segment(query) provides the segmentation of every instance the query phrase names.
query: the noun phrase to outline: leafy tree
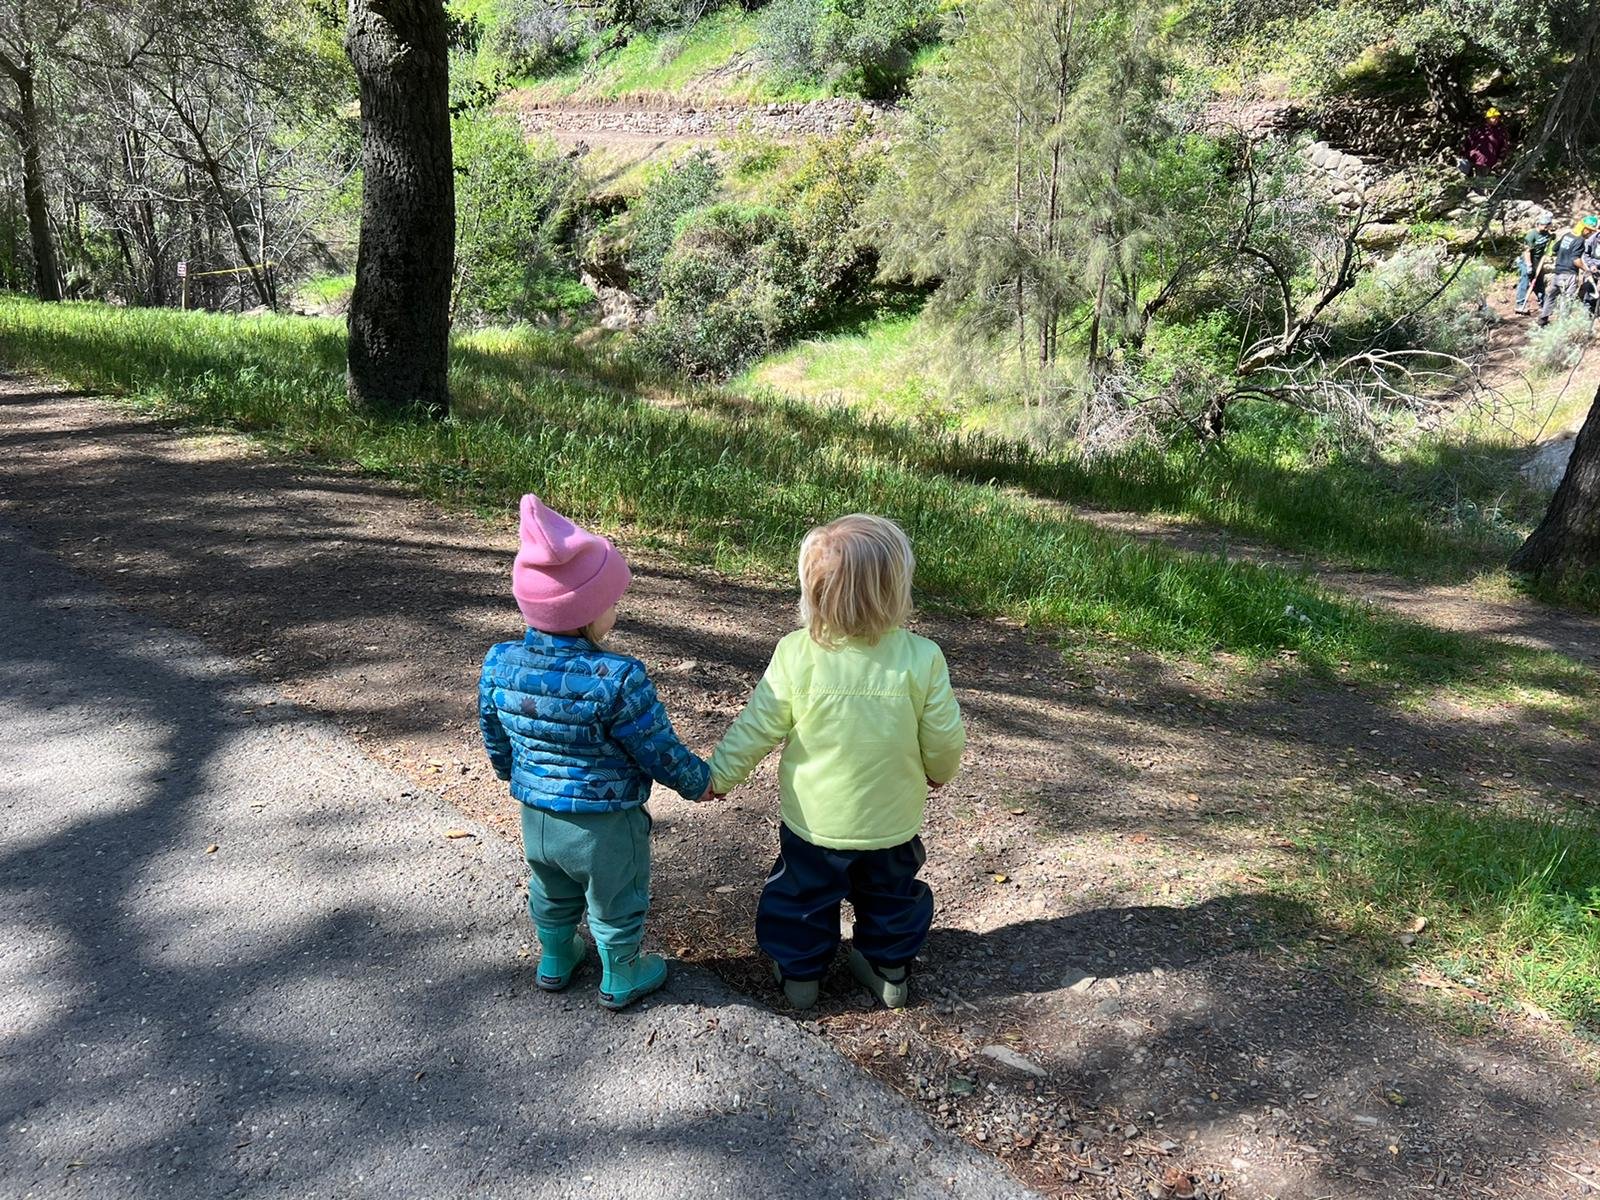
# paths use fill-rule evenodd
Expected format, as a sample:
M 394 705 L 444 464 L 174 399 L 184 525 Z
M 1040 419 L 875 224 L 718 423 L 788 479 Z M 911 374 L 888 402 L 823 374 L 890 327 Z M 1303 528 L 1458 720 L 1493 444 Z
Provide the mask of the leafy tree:
M 552 284 L 564 269 L 569 275 L 571 264 L 561 246 L 563 229 L 570 218 L 578 180 L 575 162 L 552 147 L 531 145 L 513 119 L 499 115 L 471 114 L 454 120 L 453 147 L 456 164 L 456 253 L 451 315 L 508 321 L 519 320 L 560 305 L 568 290 Z
M 1568 467 L 1543 520 L 1509 562 L 1510 569 L 1527 574 L 1547 587 L 1587 594 L 1591 602 L 1600 596 L 1600 390 L 1574 444 Z
M 892 273 L 939 285 L 939 302 L 992 334 L 1010 325 L 1024 377 L 1032 357 L 1045 372 L 1055 363 L 1064 322 L 1069 318 L 1086 333 L 1085 358 L 1097 368 L 1117 341 L 1137 330 L 1142 260 L 1160 230 L 1158 215 L 1147 202 L 1158 146 L 1173 130 L 1163 106 L 1163 60 L 1152 11 L 1138 0 L 981 0 L 969 10 L 949 53 L 913 86 L 909 127 L 894 152 L 880 192 L 886 227 L 885 266 Z

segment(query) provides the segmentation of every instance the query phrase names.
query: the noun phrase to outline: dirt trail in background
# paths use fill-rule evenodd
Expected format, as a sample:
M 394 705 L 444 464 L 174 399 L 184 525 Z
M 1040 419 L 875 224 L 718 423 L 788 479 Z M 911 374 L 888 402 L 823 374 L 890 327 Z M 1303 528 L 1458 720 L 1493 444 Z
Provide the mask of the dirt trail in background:
M 1563 610 L 1523 596 L 1487 597 L 1476 593 L 1471 584 L 1434 584 L 1385 573 L 1344 568 L 1221 531 L 1157 515 L 1102 511 L 1062 505 L 1068 512 L 1114 534 L 1158 542 L 1178 550 L 1278 567 L 1291 572 L 1305 571 L 1324 586 L 1358 601 L 1392 611 L 1395 615 L 1443 630 L 1498 639 L 1567 655 L 1579 661 L 1600 664 L 1600 617 L 1579 611 Z
M 1077 1197 L 1149 1197 L 1169 1169 L 1194 1177 L 1201 1197 L 1568 1197 L 1600 1167 L 1600 1105 L 1563 1039 L 1506 1017 L 1480 1038 L 1451 1036 L 1409 1005 L 1375 1000 L 1337 967 L 1342 933 L 1302 910 L 1307 941 L 1286 948 L 1267 879 L 1301 854 L 1283 836 L 1293 806 L 1331 802 L 1359 787 L 1421 797 L 1470 792 L 1487 806 L 1594 801 L 1600 747 L 1517 708 L 1402 707 L 1374 690 L 1156 662 L 1104 646 L 1067 652 L 997 622 L 936 619 L 919 625 L 945 646 L 972 734 L 968 766 L 929 812 L 929 877 L 941 907 L 910 1010 L 872 1012 L 840 973 L 828 979 L 816 1024 L 860 1063 L 1048 1192 Z M 475 676 L 486 645 L 519 632 L 506 587 L 513 531 L 442 512 L 403 488 L 350 471 L 285 462 L 232 435 L 189 433 L 103 401 L 34 383 L 0 381 L 0 511 L 34 541 L 137 605 L 250 661 L 293 699 L 342 723 L 377 758 L 514 838 L 514 810 L 483 760 L 474 722 Z M 640 553 L 618 645 L 647 661 L 682 734 L 705 751 L 727 726 L 792 617 L 790 590 L 740 583 Z M 771 1001 L 750 934 L 754 901 L 777 841 L 771 762 L 750 786 L 716 807 L 658 797 L 655 938 Z M 1418 993 L 1462 987 L 1419 974 Z
M 560 142 L 595 146 L 707 142 L 735 135 L 763 137 L 782 142 L 842 132 L 864 119 L 874 123 L 883 119 L 892 109 L 860 99 L 838 98 L 802 102 L 762 103 L 693 98 L 679 95 L 626 96 L 614 100 L 580 99 L 547 100 L 527 91 L 512 91 L 501 100 L 500 106 L 517 118 L 526 134 L 552 137 Z

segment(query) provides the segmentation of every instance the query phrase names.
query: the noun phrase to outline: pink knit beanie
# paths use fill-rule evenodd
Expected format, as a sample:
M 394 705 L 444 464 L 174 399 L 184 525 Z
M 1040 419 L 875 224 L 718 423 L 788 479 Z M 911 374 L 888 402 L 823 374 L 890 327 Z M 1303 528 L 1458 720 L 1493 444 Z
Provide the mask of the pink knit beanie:
M 548 633 L 582 629 L 622 598 L 632 579 L 627 562 L 607 539 L 580 528 L 560 514 L 544 505 L 536 495 L 526 494 L 521 501 L 520 546 L 512 571 L 512 591 L 528 626 Z

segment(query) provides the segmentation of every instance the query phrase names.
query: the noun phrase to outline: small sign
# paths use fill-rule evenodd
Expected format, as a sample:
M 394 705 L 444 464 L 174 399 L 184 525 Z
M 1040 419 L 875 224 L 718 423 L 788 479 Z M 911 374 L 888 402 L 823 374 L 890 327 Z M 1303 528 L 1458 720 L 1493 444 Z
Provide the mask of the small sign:
M 188 264 L 186 260 L 179 260 L 177 264 L 177 275 L 180 279 L 188 277 Z

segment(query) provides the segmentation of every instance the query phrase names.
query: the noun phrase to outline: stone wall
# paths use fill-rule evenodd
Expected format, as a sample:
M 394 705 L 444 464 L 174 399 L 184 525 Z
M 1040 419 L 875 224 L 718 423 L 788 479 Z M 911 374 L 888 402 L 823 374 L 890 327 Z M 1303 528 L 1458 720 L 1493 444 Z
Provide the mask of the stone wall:
M 795 103 L 723 104 L 632 97 L 617 101 L 553 102 L 522 101 L 512 109 L 527 134 L 553 136 L 562 141 L 603 141 L 607 139 L 706 140 L 744 133 L 784 140 L 831 134 L 851 127 L 862 117 L 875 124 L 883 120 L 888 108 L 857 100 L 844 98 Z

